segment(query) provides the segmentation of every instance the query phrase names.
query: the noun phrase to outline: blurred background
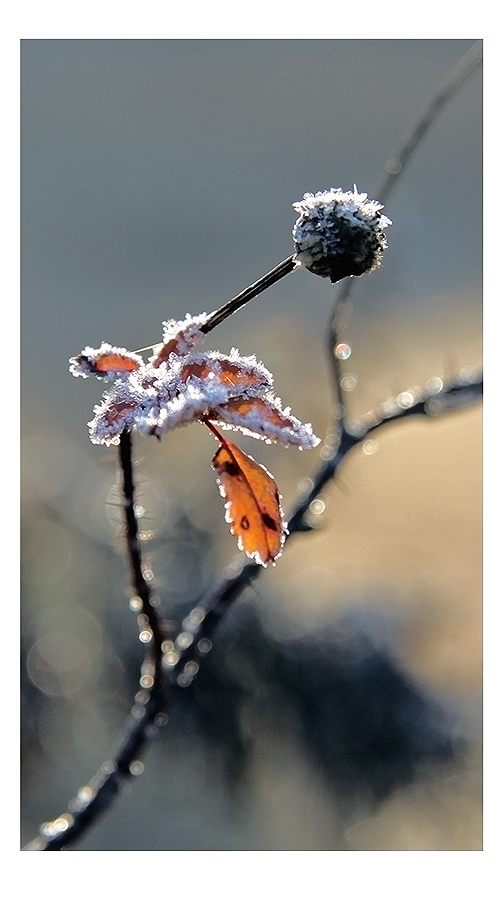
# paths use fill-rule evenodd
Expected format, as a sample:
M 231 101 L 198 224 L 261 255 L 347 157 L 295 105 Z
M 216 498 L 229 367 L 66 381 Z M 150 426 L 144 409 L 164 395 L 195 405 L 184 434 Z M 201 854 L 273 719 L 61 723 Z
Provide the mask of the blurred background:
M 163 320 L 212 310 L 292 253 L 293 203 L 305 193 L 338 187 L 372 192 L 406 131 L 473 40 L 26 40 L 22 41 L 22 843 L 35 836 L 40 823 L 61 813 L 78 790 L 115 751 L 138 684 L 142 653 L 119 534 L 116 451 L 91 445 L 86 426 L 102 393 L 103 383 L 72 379 L 67 358 L 104 340 L 133 350 L 159 341 Z M 482 848 L 481 771 L 482 580 L 481 409 L 478 405 L 437 420 L 407 420 L 381 430 L 369 453 L 353 452 L 323 496 L 315 532 L 293 537 L 275 568 L 268 568 L 235 605 L 219 631 L 205 666 L 144 758 L 145 770 L 72 850 L 478 850 Z M 353 421 L 392 394 L 482 363 L 482 77 L 479 69 L 446 106 L 399 180 L 384 211 L 393 220 L 382 270 L 355 281 L 344 339 L 353 350 L 343 366 L 349 387 L 348 418 Z M 204 428 L 194 425 L 156 442 L 135 438 L 146 557 L 166 614 L 177 623 L 238 556 L 210 464 L 216 443 Z M 255 355 L 274 373 L 277 395 L 321 437 L 328 431 L 333 401 L 326 336 L 336 293 L 328 281 L 299 270 L 262 295 L 207 337 L 206 347 Z M 321 462 L 321 448 L 303 453 L 239 437 L 238 444 L 271 470 L 278 482 L 287 516 L 299 488 Z

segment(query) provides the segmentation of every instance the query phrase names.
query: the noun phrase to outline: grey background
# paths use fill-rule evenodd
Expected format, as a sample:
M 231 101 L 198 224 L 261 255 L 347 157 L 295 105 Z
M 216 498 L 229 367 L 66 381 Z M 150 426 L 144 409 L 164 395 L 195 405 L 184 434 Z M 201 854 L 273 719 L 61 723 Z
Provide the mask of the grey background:
M 104 340 L 133 350 L 160 340 L 162 320 L 212 310 L 291 253 L 292 203 L 306 192 L 338 187 L 372 191 L 406 131 L 450 70 L 475 41 L 469 40 L 23 40 L 22 45 L 22 351 L 24 647 L 28 658 L 48 635 L 66 635 L 55 644 L 88 634 L 87 668 L 101 675 L 76 680 L 75 694 L 66 690 L 68 671 L 60 660 L 57 691 L 28 664 L 28 681 L 48 699 L 28 728 L 24 790 L 25 840 L 32 836 L 40 820 L 55 815 L 114 747 L 134 688 L 116 683 L 112 697 L 98 699 L 111 667 L 121 673 L 120 653 L 135 641 L 135 620 L 126 606 L 126 565 L 113 546 L 119 516 L 107 505 L 114 476 L 113 453 L 90 446 L 85 428 L 102 387 L 70 377 L 67 358 Z M 295 634 L 356 609 L 372 639 L 383 640 L 420 683 L 456 711 L 475 755 L 479 748 L 480 510 L 479 412 L 466 412 L 423 433 L 417 425 L 388 436 L 383 471 L 347 469 L 345 491 L 330 497 L 330 519 L 310 554 L 316 569 L 299 566 L 311 588 L 307 598 L 293 561 L 299 542 L 259 581 L 264 593 L 254 600 L 273 634 Z M 349 414 L 360 415 L 387 395 L 481 361 L 482 205 L 482 82 L 479 70 L 444 110 L 396 186 L 384 212 L 393 220 L 383 270 L 357 282 L 346 337 L 355 351 L 348 368 L 359 376 Z M 210 779 L 194 781 L 195 766 L 179 775 L 182 789 L 174 804 L 191 824 L 184 829 L 160 810 L 155 837 L 139 825 L 153 799 L 172 791 L 162 752 L 155 750 L 146 790 L 137 784 L 126 800 L 78 849 L 479 849 L 479 792 L 468 783 L 463 807 L 445 815 L 432 847 L 424 824 L 403 848 L 399 821 L 385 832 L 377 815 L 392 823 L 395 805 L 375 813 L 362 838 L 346 837 L 358 816 L 325 809 L 294 831 L 286 790 L 323 792 L 299 759 L 268 762 L 274 776 L 257 765 L 243 808 L 226 806 Z M 325 281 L 302 272 L 287 277 L 212 334 L 210 346 L 256 354 L 275 374 L 278 394 L 322 436 L 329 424 L 330 388 L 323 343 L 334 291 Z M 152 448 L 141 443 L 142 473 L 151 527 L 159 539 L 175 532 L 180 507 L 214 543 L 213 569 L 184 575 L 177 544 L 169 552 L 156 545 L 156 573 L 163 591 L 179 600 L 213 577 L 232 559 L 236 548 L 226 529 L 210 466 L 211 438 L 195 425 Z M 242 445 L 273 470 L 289 507 L 298 482 L 314 468 L 319 457 L 243 441 Z M 270 815 L 268 776 L 276 786 L 276 770 L 283 779 L 282 813 L 264 835 L 260 824 Z M 122 636 L 110 661 L 106 649 L 110 596 Z M 406 622 L 404 632 L 389 627 L 387 616 Z M 472 831 L 461 831 L 465 808 Z M 265 603 L 265 583 L 276 599 Z M 478 755 L 467 771 L 479 772 Z

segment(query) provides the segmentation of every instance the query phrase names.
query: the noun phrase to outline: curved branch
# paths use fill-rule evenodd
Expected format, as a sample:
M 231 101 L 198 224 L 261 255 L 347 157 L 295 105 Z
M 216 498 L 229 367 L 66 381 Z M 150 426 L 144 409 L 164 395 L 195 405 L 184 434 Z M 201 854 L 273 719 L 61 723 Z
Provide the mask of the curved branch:
M 120 435 L 119 459 L 122 476 L 123 501 L 126 543 L 133 585 L 136 595 L 134 608 L 139 613 L 138 618 L 143 643 L 152 645 L 152 652 L 147 653 L 143 669 L 143 678 L 153 678 L 153 684 L 160 684 L 162 677 L 162 644 L 166 636 L 165 626 L 157 604 L 157 598 L 153 593 L 144 574 L 138 523 L 135 511 L 135 490 L 133 476 L 132 443 L 130 431 L 126 430 Z M 145 670 L 152 673 L 147 675 Z

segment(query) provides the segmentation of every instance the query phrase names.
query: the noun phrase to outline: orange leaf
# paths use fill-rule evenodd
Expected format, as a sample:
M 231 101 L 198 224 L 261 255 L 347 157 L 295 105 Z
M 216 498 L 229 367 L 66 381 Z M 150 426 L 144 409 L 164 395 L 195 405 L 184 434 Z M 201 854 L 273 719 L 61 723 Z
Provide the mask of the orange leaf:
M 172 338 L 167 342 L 162 344 L 153 358 L 152 365 L 154 367 L 159 367 L 163 362 L 167 362 L 170 356 L 179 352 L 179 342 L 176 338 Z
M 220 492 L 226 499 L 226 519 L 230 526 L 231 532 L 237 536 L 239 549 L 243 550 L 258 563 L 265 566 L 280 556 L 286 533 L 276 482 L 266 469 L 232 443 L 225 440 L 213 426 L 208 425 L 222 443 L 211 462 L 217 473 Z
M 138 361 L 125 354 L 111 351 L 112 352 L 104 353 L 97 358 L 94 365 L 96 373 L 103 373 L 112 372 L 118 374 L 136 371 L 139 369 L 140 365 Z
M 142 357 L 123 348 L 113 347 L 109 344 L 103 342 L 100 348 L 96 349 L 88 347 L 80 354 L 70 360 L 70 371 L 76 376 L 87 377 L 91 375 L 102 377 L 124 376 L 131 372 L 139 370 L 143 364 Z
M 270 375 L 262 366 L 253 364 L 247 360 L 234 361 L 220 354 L 200 354 L 193 357 L 182 366 L 180 377 L 183 382 L 187 382 L 190 377 L 195 377 L 199 379 L 212 379 L 230 388 L 236 388 L 239 392 L 268 387 Z
M 286 445 L 290 444 L 295 445 L 302 449 L 316 446 L 319 442 L 313 433 L 310 425 L 306 425 L 291 414 L 289 408 L 283 410 L 278 399 L 269 394 L 260 397 L 236 396 L 221 404 L 214 410 L 209 410 L 209 417 L 215 419 L 252 436 L 265 439 L 269 441 L 278 441 Z

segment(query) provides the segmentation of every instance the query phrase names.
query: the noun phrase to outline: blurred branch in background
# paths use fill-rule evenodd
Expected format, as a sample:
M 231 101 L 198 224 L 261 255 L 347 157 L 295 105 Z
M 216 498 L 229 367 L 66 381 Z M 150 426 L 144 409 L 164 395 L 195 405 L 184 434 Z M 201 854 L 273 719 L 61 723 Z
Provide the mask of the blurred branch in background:
M 476 42 L 450 72 L 425 109 L 404 134 L 401 142 L 394 155 L 387 160 L 384 174 L 371 192 L 371 196 L 377 197 L 384 206 L 402 176 L 413 155 L 447 103 L 451 101 L 464 82 L 481 66 L 483 55 L 483 41 Z M 340 379 L 339 356 L 336 352 L 336 346 L 347 323 L 348 301 L 355 282 L 350 278 L 340 285 L 328 335 L 328 351 L 333 370 L 335 389 L 340 390 Z M 342 406 L 342 397 L 339 395 L 339 402 Z
M 141 685 L 121 744 L 114 758 L 103 764 L 100 771 L 69 804 L 68 811 L 42 826 L 40 836 L 23 848 L 30 850 L 55 850 L 64 848 L 80 837 L 108 806 L 124 782 L 143 769 L 139 758 L 146 745 L 166 722 L 175 701 L 182 693 L 190 705 L 188 688 L 194 690 L 205 666 L 209 664 L 214 634 L 234 602 L 263 570 L 254 563 L 238 564 L 214 587 L 202 593 L 177 630 L 162 614 L 156 597 L 143 577 L 144 567 L 140 554 L 139 529 L 135 513 L 130 434 L 124 431 L 120 445 L 127 524 L 127 544 L 138 604 L 140 631 L 146 624 L 151 628 L 153 640 L 142 666 Z M 322 463 L 298 499 L 288 521 L 289 535 L 315 530 L 318 522 L 315 504 L 326 485 L 336 477 L 340 465 L 352 450 L 369 442 L 382 426 L 412 417 L 436 418 L 476 403 L 482 395 L 482 379 L 479 370 L 465 367 L 457 378 L 431 378 L 421 390 L 411 388 L 384 402 L 373 412 L 351 425 L 346 424 L 345 415 L 347 405 L 340 368 L 341 355 L 336 352 L 346 313 L 345 303 L 353 283 L 353 279 L 345 282 L 337 298 L 329 334 L 329 353 L 335 379 L 336 398 L 334 419 L 321 455 Z M 376 196 L 385 199 L 409 158 L 443 107 L 481 60 L 480 41 L 452 71 L 414 127 L 406 135 L 399 150 L 387 165 L 387 173 Z M 348 763 L 335 728 L 326 727 L 331 710 L 323 709 L 318 719 L 311 719 L 311 694 L 304 696 L 304 730 L 325 728 L 326 735 L 323 747 L 318 742 L 316 751 L 324 755 L 323 765 L 340 787 L 340 772 L 350 779 Z M 304 647 L 293 652 L 295 662 L 289 665 L 276 647 L 272 650 L 281 675 L 276 674 L 276 685 L 284 702 L 289 693 L 299 696 L 317 664 L 314 660 L 316 649 L 313 643 L 307 653 Z M 450 755 L 452 746 L 439 726 L 428 723 L 432 745 L 436 746 L 437 758 Z M 377 653 L 367 647 L 361 655 L 373 665 L 377 660 L 381 679 L 390 677 Z M 380 776 L 374 778 L 374 795 L 384 794 L 391 789 L 391 783 L 383 787 Z M 419 701 L 406 684 L 400 689 L 417 711 Z M 339 688 L 344 676 L 340 669 L 335 676 L 330 672 L 331 684 Z M 409 760 L 421 758 L 412 741 L 407 750 Z M 265 649 L 266 639 L 253 624 L 262 653 Z M 423 706 L 416 715 L 425 722 L 431 714 Z M 409 762 L 404 779 L 412 776 L 413 767 Z M 259 676 L 273 679 L 273 670 Z M 221 321 L 215 317 L 213 327 Z

